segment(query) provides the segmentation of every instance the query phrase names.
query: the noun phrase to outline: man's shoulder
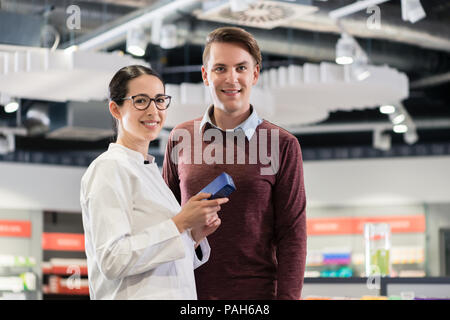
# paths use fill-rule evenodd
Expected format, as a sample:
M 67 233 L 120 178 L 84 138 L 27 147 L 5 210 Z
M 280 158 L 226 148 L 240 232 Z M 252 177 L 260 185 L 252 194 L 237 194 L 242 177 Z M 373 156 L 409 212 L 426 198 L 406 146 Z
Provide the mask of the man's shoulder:
M 265 129 L 269 131 L 272 130 L 277 130 L 280 141 L 281 142 L 291 142 L 298 141 L 297 137 L 296 137 L 291 133 L 287 130 L 265 119 L 264 119 L 260 125 L 258 127 L 259 131 L 261 129 Z

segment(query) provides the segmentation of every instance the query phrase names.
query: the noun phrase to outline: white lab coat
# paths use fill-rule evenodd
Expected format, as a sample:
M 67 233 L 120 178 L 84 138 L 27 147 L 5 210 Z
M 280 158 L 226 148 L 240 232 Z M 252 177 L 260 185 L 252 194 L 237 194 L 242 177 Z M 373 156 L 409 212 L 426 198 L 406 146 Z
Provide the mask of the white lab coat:
M 82 178 L 80 197 L 85 238 L 90 295 L 91 299 L 197 299 L 193 269 L 209 260 L 210 248 L 206 239 L 200 243 L 203 255 L 201 262 L 193 251 L 195 243 L 188 230 L 180 234 L 172 219 L 181 209 L 175 197 L 165 183 L 153 158 L 151 164 L 144 164 L 143 154 L 111 142 L 107 151 L 92 162 Z

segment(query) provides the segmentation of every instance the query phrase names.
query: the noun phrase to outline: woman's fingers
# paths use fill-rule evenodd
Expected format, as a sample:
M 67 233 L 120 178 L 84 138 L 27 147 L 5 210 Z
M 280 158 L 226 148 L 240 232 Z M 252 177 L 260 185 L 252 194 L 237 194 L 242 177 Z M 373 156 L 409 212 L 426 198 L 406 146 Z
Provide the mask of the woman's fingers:
M 202 205 L 207 206 L 213 207 L 217 206 L 221 206 L 220 205 L 228 202 L 230 200 L 227 198 L 219 198 L 217 199 L 202 201 Z
M 200 193 L 192 197 L 191 199 L 196 200 L 202 200 L 207 199 L 212 196 L 211 195 L 210 193 L 206 193 L 202 192 L 203 193 Z

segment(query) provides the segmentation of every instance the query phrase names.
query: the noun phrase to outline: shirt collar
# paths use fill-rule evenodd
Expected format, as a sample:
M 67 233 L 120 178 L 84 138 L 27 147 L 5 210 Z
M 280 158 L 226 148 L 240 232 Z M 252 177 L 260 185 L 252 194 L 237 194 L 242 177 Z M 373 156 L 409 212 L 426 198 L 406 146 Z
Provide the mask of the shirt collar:
M 251 104 L 250 106 L 251 114 L 247 119 L 233 129 L 228 130 L 232 131 L 243 130 L 248 140 L 250 140 L 255 132 L 258 125 L 263 121 L 258 115 L 255 109 Z M 207 122 L 213 127 L 223 131 L 222 129 L 213 124 L 210 115 L 212 114 L 214 106 L 211 105 L 204 114 L 199 127 L 200 133 Z
M 117 143 L 110 143 L 108 149 L 109 150 L 120 150 L 124 151 L 127 155 L 128 156 L 134 159 L 140 163 L 144 164 L 145 159 L 144 157 L 141 153 L 126 147 Z M 153 163 L 155 158 L 152 155 L 148 154 L 148 159 L 149 163 Z

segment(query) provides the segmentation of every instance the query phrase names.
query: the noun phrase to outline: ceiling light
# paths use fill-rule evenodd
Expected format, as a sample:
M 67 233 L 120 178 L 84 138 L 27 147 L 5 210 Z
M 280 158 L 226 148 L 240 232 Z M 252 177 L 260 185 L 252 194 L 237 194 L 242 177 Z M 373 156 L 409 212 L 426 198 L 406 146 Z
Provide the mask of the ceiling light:
M 342 65 L 349 64 L 353 63 L 355 54 L 356 48 L 354 41 L 350 36 L 345 33 L 343 33 L 337 42 L 336 47 L 336 63 Z
M 426 17 L 426 14 L 420 2 L 420 0 L 401 0 L 402 18 L 405 21 L 409 21 L 412 23 L 414 23 Z
M 4 109 L 6 113 L 12 113 L 16 112 L 19 108 L 19 103 L 17 101 L 13 100 L 12 100 L 4 106 Z
M 390 149 L 391 147 L 391 135 L 386 133 L 382 134 L 382 130 L 376 129 L 378 130 L 374 130 L 373 135 L 373 147 L 380 150 L 386 151 Z
M 50 120 L 48 112 L 49 112 L 49 107 L 45 104 L 40 104 L 36 103 L 36 104 L 29 108 L 25 116 L 24 125 L 27 129 L 28 135 L 32 136 L 37 135 L 41 135 L 49 131 L 50 124 Z
M 404 139 L 406 143 L 411 144 L 409 145 L 416 143 L 418 140 L 418 135 L 416 131 L 417 130 L 408 130 L 404 135 Z
M 144 56 L 147 44 L 147 42 L 145 34 L 143 28 L 139 27 L 138 28 L 134 28 L 130 30 L 127 32 L 126 47 L 126 51 L 130 53 L 135 56 Z
M 14 151 L 15 149 L 15 139 L 14 134 L 10 133 L 0 132 L 0 155 L 4 155 Z
M 78 50 L 78 46 L 74 45 L 73 45 L 69 47 L 65 49 L 64 48 L 64 53 L 70 54 Z
M 402 124 L 398 124 L 393 127 L 393 131 L 396 133 L 404 133 L 408 131 L 408 127 L 406 125 Z
M 381 113 L 386 114 L 390 114 L 394 113 L 396 109 L 395 106 L 391 105 L 381 105 L 379 109 Z
M 161 48 L 166 49 L 172 49 L 176 47 L 177 45 L 177 29 L 176 25 L 172 24 L 168 24 L 170 25 L 163 25 L 160 32 L 161 32 L 160 39 L 160 44 Z
M 336 63 L 341 65 L 352 64 L 353 62 L 353 58 L 349 56 L 338 56 L 340 57 L 336 57 Z
M 392 123 L 395 125 L 402 123 L 406 118 L 406 116 L 403 108 L 399 107 L 400 108 L 396 108 L 396 109 L 394 112 L 389 114 L 389 117 Z
M 96 50 L 96 51 L 107 48 L 112 42 L 116 42 L 125 36 L 130 29 L 144 25 L 150 25 L 154 20 L 158 19 L 169 18 L 178 13 L 182 12 L 186 9 L 198 4 L 199 0 L 178 0 L 174 1 L 164 1 L 164 3 L 157 1 L 152 6 L 146 7 L 136 13 L 132 13 L 133 17 L 128 21 L 119 24 L 111 28 L 106 31 L 78 44 L 79 50 Z
M 358 81 L 362 81 L 368 78 L 371 74 L 368 68 L 367 59 L 363 57 L 357 57 L 351 67 L 352 68 L 352 72 L 354 76 Z
M 399 114 L 395 116 L 392 119 L 393 124 L 397 125 L 398 124 L 399 124 L 404 121 L 406 117 L 405 116 L 404 114 Z

